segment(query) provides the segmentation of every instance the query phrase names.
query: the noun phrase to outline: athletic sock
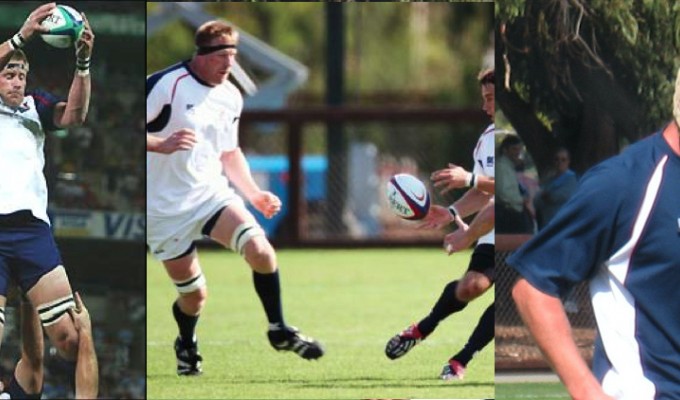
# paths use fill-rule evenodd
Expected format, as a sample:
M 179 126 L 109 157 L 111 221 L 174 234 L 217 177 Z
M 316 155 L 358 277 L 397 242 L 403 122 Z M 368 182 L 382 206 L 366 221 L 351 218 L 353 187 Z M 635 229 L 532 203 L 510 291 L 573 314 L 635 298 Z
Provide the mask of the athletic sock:
M 465 346 L 461 351 L 451 358 L 459 362 L 465 367 L 477 352 L 481 350 L 494 338 L 495 330 L 495 303 L 492 303 L 483 314 Z
M 432 333 L 441 321 L 450 315 L 463 309 L 467 306 L 467 302 L 464 302 L 457 299 L 455 294 L 458 281 L 451 281 L 444 289 L 442 293 L 432 309 L 429 315 L 422 319 L 417 325 L 420 332 L 425 337 Z
M 269 323 L 269 330 L 276 330 L 285 327 L 283 316 L 282 307 L 279 275 L 278 269 L 273 273 L 267 274 L 263 274 L 253 271 L 253 280 L 255 289 L 262 303 Z
M 176 301 L 172 305 L 173 314 L 179 329 L 180 340 L 183 347 L 192 347 L 196 346 L 195 328 L 199 317 L 199 315 L 194 316 L 188 315 L 181 311 Z

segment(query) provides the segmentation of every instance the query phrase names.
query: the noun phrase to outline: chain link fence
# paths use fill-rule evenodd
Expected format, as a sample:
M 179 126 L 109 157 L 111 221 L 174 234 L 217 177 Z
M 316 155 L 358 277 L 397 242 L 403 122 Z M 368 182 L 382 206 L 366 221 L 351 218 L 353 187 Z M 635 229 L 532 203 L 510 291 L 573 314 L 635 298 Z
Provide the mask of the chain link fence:
M 416 223 L 402 220 L 391 213 L 386 202 L 385 189 L 390 177 L 397 173 L 409 173 L 421 179 L 429 188 L 433 204 L 450 204 L 462 191 L 441 196 L 430 186 L 429 177 L 432 172 L 453 163 L 472 169 L 472 151 L 486 122 L 484 116 L 476 110 L 422 110 L 398 111 L 391 109 L 372 110 L 320 109 L 311 111 L 253 112 L 244 114 L 241 132 L 241 144 L 258 184 L 278 195 L 284 203 L 281 213 L 271 220 L 257 217 L 270 238 L 279 244 L 298 245 L 302 244 L 367 246 L 372 244 L 383 245 L 393 243 L 440 243 L 442 232 L 415 230 Z
M 511 296 L 511 289 L 518 276 L 514 269 L 506 265 L 506 259 L 523 243 L 531 236 L 525 235 L 496 235 L 496 251 L 495 260 L 497 268 L 496 291 L 496 307 L 495 324 L 496 328 L 495 351 L 496 369 L 541 369 L 549 367 L 531 335 L 521 320 Z M 587 284 L 579 284 L 562 300 L 570 322 L 572 326 L 572 334 L 583 357 L 589 362 L 592 358 L 596 333 L 594 316 L 590 302 L 590 298 Z

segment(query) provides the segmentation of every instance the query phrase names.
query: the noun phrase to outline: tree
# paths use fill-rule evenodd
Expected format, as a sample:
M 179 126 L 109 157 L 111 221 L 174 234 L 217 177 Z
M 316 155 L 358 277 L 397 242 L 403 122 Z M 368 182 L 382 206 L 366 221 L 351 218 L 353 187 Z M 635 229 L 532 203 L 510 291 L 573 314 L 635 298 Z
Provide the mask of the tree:
M 500 108 L 521 137 L 542 172 L 550 164 L 553 151 L 562 144 L 571 150 L 573 157 L 573 167 L 578 171 L 583 171 L 598 161 L 618 153 L 622 144 L 635 141 L 670 120 L 673 84 L 680 58 L 680 3 L 673 0 L 651 0 L 635 1 L 613 0 L 506 0 L 496 3 L 496 65 L 498 80 L 496 99 Z

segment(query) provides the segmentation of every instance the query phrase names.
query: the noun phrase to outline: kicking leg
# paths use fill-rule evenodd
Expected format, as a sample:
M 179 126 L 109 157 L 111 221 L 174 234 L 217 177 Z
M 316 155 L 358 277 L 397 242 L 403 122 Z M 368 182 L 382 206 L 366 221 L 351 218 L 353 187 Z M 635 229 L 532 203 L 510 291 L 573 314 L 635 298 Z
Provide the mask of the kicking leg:
M 253 281 L 256 292 L 261 301 L 269 323 L 268 336 L 271 345 L 278 350 L 293 351 L 304 359 L 316 359 L 322 356 L 324 351 L 321 345 L 313 339 L 303 336 L 296 328 L 286 325 L 283 316 L 279 275 L 275 251 L 250 212 L 240 205 L 232 205 L 222 210 L 214 225 L 209 230 L 209 236 L 226 247 L 230 247 L 236 252 L 243 255 L 253 272 Z

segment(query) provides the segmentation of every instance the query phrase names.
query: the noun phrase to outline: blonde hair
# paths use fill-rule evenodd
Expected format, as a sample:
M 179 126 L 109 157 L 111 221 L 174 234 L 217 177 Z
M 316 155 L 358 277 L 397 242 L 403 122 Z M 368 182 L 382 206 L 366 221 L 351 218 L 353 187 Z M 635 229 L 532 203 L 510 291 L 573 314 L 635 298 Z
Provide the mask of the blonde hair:
M 29 69 L 29 62 L 27 57 L 25 53 L 20 49 L 15 49 L 17 50 L 13 50 L 9 53 L 9 57 L 7 63 L 3 66 L 2 67 L 3 69 L 7 67 L 13 60 L 16 61 L 21 61 L 25 64 L 25 68 L 27 72 Z
M 238 32 L 225 22 L 216 20 L 205 23 L 198 28 L 195 35 L 195 46 L 200 47 L 209 46 L 214 39 L 224 36 L 228 39 L 228 43 L 231 44 L 236 45 L 238 41 Z
M 673 115 L 675 120 L 678 125 L 680 125 L 680 69 L 678 69 L 678 72 L 675 85 L 675 91 L 673 101 Z

